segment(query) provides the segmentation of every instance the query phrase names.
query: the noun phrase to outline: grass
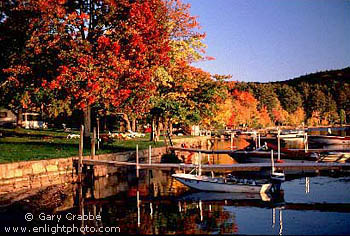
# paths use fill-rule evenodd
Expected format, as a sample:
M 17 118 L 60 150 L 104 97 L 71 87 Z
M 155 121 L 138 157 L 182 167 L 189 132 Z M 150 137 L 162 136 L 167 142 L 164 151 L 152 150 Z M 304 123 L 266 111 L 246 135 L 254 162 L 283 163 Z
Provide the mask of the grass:
M 29 160 L 34 160 L 58 158 L 64 157 L 77 156 L 78 154 L 78 139 L 67 139 L 66 137 L 68 133 L 62 131 L 48 130 L 43 131 L 39 130 L 11 129 L 6 129 L 0 128 L 0 133 L 4 134 L 0 139 L 0 163 L 6 163 Z M 146 149 L 151 145 L 153 147 L 159 147 L 164 146 L 164 141 L 162 140 L 156 143 L 149 141 L 149 135 L 143 138 L 138 138 L 130 140 L 115 140 L 113 143 L 102 146 L 100 150 L 98 150 L 96 154 L 103 154 L 135 150 L 137 145 L 139 146 L 139 150 Z M 84 147 L 84 155 L 90 155 L 90 147 Z

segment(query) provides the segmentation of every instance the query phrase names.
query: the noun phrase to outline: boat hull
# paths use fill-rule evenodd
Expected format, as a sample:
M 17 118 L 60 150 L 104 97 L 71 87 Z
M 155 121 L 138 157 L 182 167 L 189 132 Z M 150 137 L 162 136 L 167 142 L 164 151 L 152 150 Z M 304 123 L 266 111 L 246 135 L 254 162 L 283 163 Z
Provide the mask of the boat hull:
M 308 138 L 309 142 L 321 144 L 330 145 L 350 145 L 350 137 L 334 136 L 316 135 L 318 136 L 309 136 Z
M 190 174 L 173 174 L 172 176 L 178 181 L 187 186 L 194 189 L 202 191 L 224 192 L 239 193 L 265 193 L 270 191 L 272 187 L 272 183 L 261 184 L 251 185 L 250 184 L 234 183 L 215 182 L 215 178 L 206 178 L 203 176 L 194 176 Z

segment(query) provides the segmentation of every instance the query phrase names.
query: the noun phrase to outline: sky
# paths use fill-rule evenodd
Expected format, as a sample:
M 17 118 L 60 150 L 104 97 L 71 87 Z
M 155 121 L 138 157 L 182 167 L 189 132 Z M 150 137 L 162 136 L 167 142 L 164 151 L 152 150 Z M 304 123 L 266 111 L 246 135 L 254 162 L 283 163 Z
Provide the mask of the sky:
M 350 66 L 350 0 L 183 0 L 183 2 L 191 4 L 191 14 L 199 17 L 198 21 L 202 27 L 201 31 L 208 34 L 204 42 L 208 46 L 206 55 L 215 57 L 216 60 L 193 64 L 213 74 L 232 75 L 232 80 L 251 82 L 264 82 L 285 80 L 320 71 L 344 68 Z

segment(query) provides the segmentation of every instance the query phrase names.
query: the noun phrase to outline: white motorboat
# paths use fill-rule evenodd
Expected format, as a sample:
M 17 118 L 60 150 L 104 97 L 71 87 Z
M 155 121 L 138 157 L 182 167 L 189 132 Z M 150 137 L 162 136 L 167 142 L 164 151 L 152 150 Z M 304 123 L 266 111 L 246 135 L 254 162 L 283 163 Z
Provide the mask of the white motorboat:
M 308 134 L 304 132 L 306 131 L 300 130 L 289 130 L 287 131 L 282 131 L 279 136 L 280 136 L 281 139 L 287 140 L 298 139 L 302 139 L 306 137 L 304 136 Z
M 182 173 L 178 174 L 174 174 L 171 176 L 183 184 L 189 187 L 197 190 L 206 191 L 220 192 L 243 193 L 264 193 L 268 192 L 272 189 L 273 185 L 278 184 L 273 182 L 278 182 L 281 180 L 281 176 L 277 176 L 273 181 L 269 181 L 246 179 L 238 179 L 232 176 L 227 176 L 226 178 L 220 177 L 211 177 L 199 175 L 187 174 Z
M 273 155 L 273 151 L 271 157 L 272 169 L 271 174 L 269 180 L 257 179 L 236 178 L 230 174 L 225 177 L 214 177 L 214 173 L 212 171 L 212 177 L 202 175 L 201 166 L 201 157 L 199 158 L 198 163 L 198 169 L 196 168 L 189 173 L 188 174 L 184 173 L 173 174 L 172 177 L 183 184 L 191 188 L 202 191 L 222 192 L 241 193 L 266 193 L 272 190 L 279 191 L 282 182 L 285 181 L 285 177 L 284 173 L 280 173 L 275 171 Z M 194 170 L 198 170 L 196 175 L 191 174 Z

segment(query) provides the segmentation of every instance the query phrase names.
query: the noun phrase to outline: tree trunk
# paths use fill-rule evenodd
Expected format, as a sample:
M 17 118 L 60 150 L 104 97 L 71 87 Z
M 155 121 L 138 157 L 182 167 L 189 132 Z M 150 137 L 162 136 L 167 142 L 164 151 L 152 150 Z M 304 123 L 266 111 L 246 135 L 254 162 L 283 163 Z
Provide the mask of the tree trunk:
M 173 125 L 171 119 L 169 119 L 169 135 L 172 136 L 173 136 Z
M 123 113 L 122 117 L 125 122 L 126 126 L 126 130 L 129 131 L 127 130 L 131 130 L 131 126 L 130 121 L 127 114 L 125 113 Z
M 107 113 L 105 110 L 104 117 L 104 122 L 103 131 L 106 131 L 107 129 Z
M 163 123 L 164 124 L 163 129 L 163 135 L 166 148 L 167 152 L 169 151 L 168 147 L 167 136 L 168 127 L 167 123 L 166 118 L 164 118 Z
M 161 126 L 161 118 L 158 116 L 156 120 L 157 127 L 156 134 L 156 141 L 158 141 L 160 136 L 161 129 L 160 124 Z
M 17 128 L 23 127 L 22 126 L 23 120 L 22 115 L 23 113 L 22 108 L 19 108 L 17 114 L 17 120 L 16 124 Z
M 136 132 L 137 127 L 136 126 L 136 119 L 134 118 L 132 118 L 132 131 Z
M 84 111 L 83 115 L 84 131 L 84 143 L 88 143 L 90 142 L 90 138 L 91 122 L 91 106 L 87 106 L 87 107 Z

